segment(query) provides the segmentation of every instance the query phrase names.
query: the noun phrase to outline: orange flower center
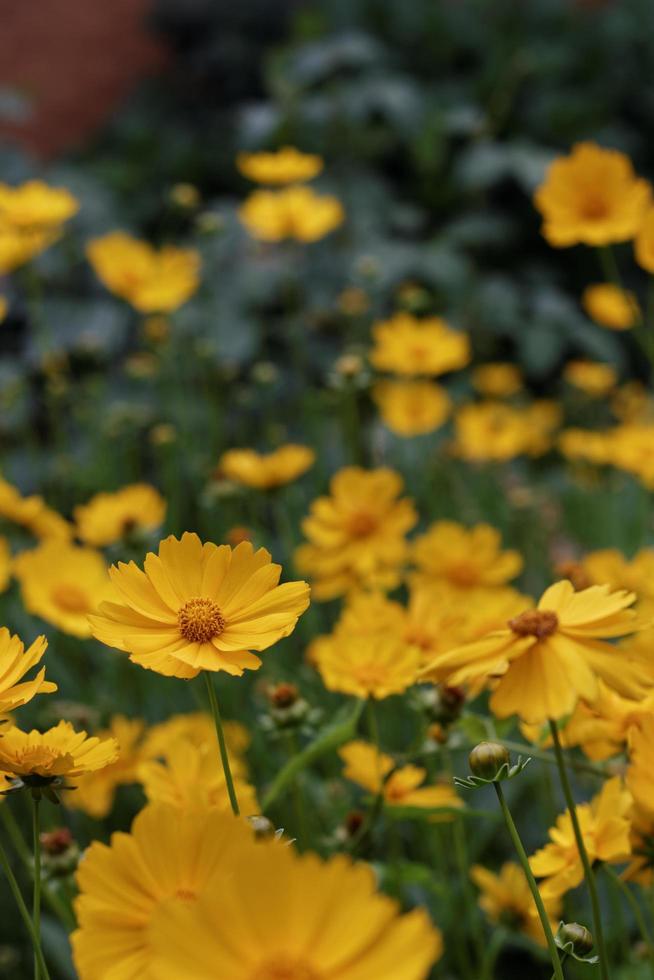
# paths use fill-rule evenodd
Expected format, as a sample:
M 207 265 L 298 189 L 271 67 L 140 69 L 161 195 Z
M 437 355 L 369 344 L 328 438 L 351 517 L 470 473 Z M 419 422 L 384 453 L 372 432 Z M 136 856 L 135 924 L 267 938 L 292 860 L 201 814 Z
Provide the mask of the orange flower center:
M 528 610 L 508 621 L 509 628 L 519 636 L 534 636 L 541 639 L 551 635 L 557 630 L 559 621 L 556 612 L 547 610 Z
M 363 686 L 367 688 L 372 688 L 386 681 L 388 674 L 387 670 L 384 666 L 377 663 L 364 663 L 354 668 L 353 674 L 357 681 Z
M 447 570 L 447 576 L 450 581 L 459 586 L 468 587 L 477 584 L 479 577 L 479 572 L 474 563 L 466 560 L 462 560 L 448 565 Z
M 252 973 L 251 980 L 321 980 L 322 974 L 317 971 L 305 960 L 298 960 L 282 954 L 264 962 Z
M 590 220 L 600 220 L 604 218 L 608 215 L 608 208 L 606 200 L 599 196 L 589 195 L 584 201 L 581 208 L 583 217 Z
M 208 642 L 223 632 L 226 624 L 219 607 L 212 599 L 201 597 L 189 599 L 179 610 L 178 619 L 181 635 L 190 642 Z
M 197 895 L 192 889 L 179 888 L 176 892 L 176 897 L 185 902 L 192 902 L 197 899 Z
M 376 530 L 378 522 L 375 516 L 365 512 L 360 512 L 352 515 L 348 522 L 348 529 L 351 535 L 356 538 L 361 538 L 366 537 Z
M 87 597 L 81 589 L 73 584 L 62 583 L 55 586 L 51 594 L 52 601 L 63 611 L 73 613 L 80 613 L 89 612 L 91 608 Z

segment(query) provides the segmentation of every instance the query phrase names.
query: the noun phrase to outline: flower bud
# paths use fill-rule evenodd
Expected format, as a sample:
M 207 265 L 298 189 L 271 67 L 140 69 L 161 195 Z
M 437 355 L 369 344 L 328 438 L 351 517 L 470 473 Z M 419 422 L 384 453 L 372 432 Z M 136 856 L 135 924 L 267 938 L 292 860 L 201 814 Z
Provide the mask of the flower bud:
M 266 817 L 262 815 L 252 815 L 247 818 L 254 833 L 256 839 L 266 839 L 275 837 L 276 833 L 276 829 L 270 820 Z
M 509 763 L 510 759 L 508 750 L 499 743 L 485 741 L 478 744 L 469 754 L 469 766 L 475 776 L 491 781 L 495 779 L 503 766 Z
M 592 935 L 587 928 L 577 923 L 564 923 L 560 928 L 559 933 L 559 937 L 563 944 L 572 943 L 575 953 L 582 955 L 589 953 L 593 949 L 594 943 Z

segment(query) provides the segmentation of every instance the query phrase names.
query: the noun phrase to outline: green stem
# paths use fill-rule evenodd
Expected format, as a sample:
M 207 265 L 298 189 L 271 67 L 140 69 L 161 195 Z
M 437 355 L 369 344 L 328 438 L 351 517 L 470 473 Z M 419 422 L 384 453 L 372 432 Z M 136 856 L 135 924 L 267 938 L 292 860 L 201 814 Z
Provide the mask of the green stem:
M 33 851 L 34 871 L 33 894 L 33 916 L 34 930 L 37 941 L 40 945 L 40 922 L 41 900 L 41 853 L 40 830 L 40 800 L 33 796 L 32 801 L 33 825 Z M 41 980 L 40 964 L 35 950 L 34 965 L 34 980 Z
M 550 718 L 549 724 L 558 765 L 561 784 L 569 813 L 577 846 L 590 896 L 593 919 L 594 936 L 599 956 L 600 973 L 603 980 L 609 980 L 609 970 L 602 922 L 600 905 L 596 881 L 586 849 L 568 776 L 563 752 L 556 722 Z
M 211 673 L 205 670 L 204 674 L 210 706 L 214 721 L 220 752 L 221 760 L 231 806 L 234 816 L 240 816 L 240 810 L 234 786 L 219 708 L 215 692 Z
M 482 980 L 493 980 L 495 972 L 495 966 L 499 955 L 506 939 L 504 929 L 500 927 L 496 927 L 490 941 L 487 946 L 482 965 Z
M 603 868 L 606 873 L 610 878 L 625 898 L 633 914 L 640 932 L 643 940 L 648 950 L 648 958 L 652 975 L 654 976 L 654 941 L 645 921 L 643 913 L 637 898 L 629 888 L 627 884 L 610 866 L 605 864 Z
M 26 905 L 4 849 L 0 842 L 0 865 L 6 876 L 20 914 L 30 936 L 39 965 L 43 980 L 51 980 L 43 955 L 39 938 L 35 930 L 32 918 Z
M 555 943 L 548 915 L 541 895 L 530 867 L 529 862 L 517 829 L 504 796 L 500 782 L 494 782 L 494 786 L 506 825 L 510 835 L 535 903 L 545 936 L 552 963 L 554 969 L 553 980 L 564 980 L 564 976 L 558 949 Z

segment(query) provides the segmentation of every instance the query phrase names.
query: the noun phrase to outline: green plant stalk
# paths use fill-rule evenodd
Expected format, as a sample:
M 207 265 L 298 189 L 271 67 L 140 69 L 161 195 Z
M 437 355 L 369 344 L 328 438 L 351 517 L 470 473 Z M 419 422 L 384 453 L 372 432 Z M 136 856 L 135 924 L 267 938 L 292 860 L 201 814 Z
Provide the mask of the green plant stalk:
M 654 978 L 654 941 L 645 921 L 644 915 L 636 897 L 628 887 L 627 883 L 608 865 L 601 866 L 625 898 L 633 914 L 645 945 L 647 946 L 650 971 Z
M 564 980 L 564 976 L 558 949 L 555 943 L 549 919 L 541 895 L 530 867 L 527 855 L 505 799 L 503 791 L 500 783 L 495 781 L 494 786 L 503 816 L 535 903 L 545 936 L 554 971 L 552 980 Z
M 30 936 L 34 948 L 35 956 L 38 961 L 43 980 L 50 980 L 50 975 L 45 961 L 40 943 L 40 939 L 35 930 L 33 920 L 25 903 L 3 846 L 0 842 L 0 865 L 6 876 L 20 914 Z
M 506 936 L 503 928 L 498 926 L 495 929 L 487 946 L 482 965 L 482 980 L 494 980 L 496 962 L 506 940 Z
M 224 774 L 231 806 L 234 816 L 240 816 L 240 810 L 235 790 L 221 718 L 212 678 L 210 672 L 204 670 L 204 674 L 211 711 L 213 716 Z
M 603 980 L 609 980 L 609 969 L 597 885 L 591 864 L 587 853 L 569 780 L 557 725 L 555 721 L 550 719 L 549 724 L 558 765 L 561 784 L 570 816 L 577 847 L 582 864 L 591 902 L 594 935 L 599 957 L 600 974 Z
M 291 786 L 291 790 L 295 815 L 296 829 L 296 836 L 300 845 L 305 844 L 308 838 L 307 831 L 306 813 L 304 805 L 304 798 L 298 775 L 294 777 Z M 287 732 L 286 741 L 289 759 L 294 758 L 298 752 L 298 747 L 296 738 L 292 732 Z
M 33 894 L 33 918 L 34 930 L 37 942 L 40 946 L 41 884 L 41 852 L 40 829 L 40 800 L 32 796 L 33 832 L 33 851 L 34 871 Z M 34 962 L 34 980 L 41 980 L 42 975 L 38 956 L 35 949 Z

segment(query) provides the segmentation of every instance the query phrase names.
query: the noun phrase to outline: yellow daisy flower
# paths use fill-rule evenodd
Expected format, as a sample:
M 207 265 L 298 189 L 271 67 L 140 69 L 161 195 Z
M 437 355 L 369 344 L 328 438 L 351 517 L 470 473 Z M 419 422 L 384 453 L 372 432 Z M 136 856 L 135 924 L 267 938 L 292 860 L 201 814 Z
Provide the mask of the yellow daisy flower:
M 617 375 L 614 368 L 607 364 L 580 360 L 570 362 L 564 367 L 563 378 L 570 384 L 592 397 L 603 397 L 613 390 L 617 383 Z
M 398 436 L 409 437 L 431 433 L 443 425 L 451 411 L 451 401 L 444 389 L 439 385 L 429 381 L 382 381 L 373 386 L 372 396 L 379 409 L 382 419 L 387 427 Z
M 650 711 L 648 715 L 640 719 L 640 723 L 631 733 L 629 751 L 629 764 L 626 776 L 626 784 L 640 810 L 654 818 L 654 773 L 651 762 L 651 749 L 654 736 L 654 712 Z
M 303 581 L 278 584 L 282 566 L 271 563 L 271 554 L 262 548 L 255 552 L 248 541 L 233 549 L 227 545 L 203 544 L 195 533 L 185 533 L 180 540 L 171 535 L 161 542 L 158 555 L 148 553 L 142 571 L 132 562 L 111 567 L 110 574 L 117 600 L 104 602 L 90 620 L 94 636 L 109 646 L 128 652 L 132 661 L 162 674 L 186 678 L 195 677 L 201 670 L 220 671 L 239 676 L 247 669 L 258 669 L 262 660 L 251 651 L 263 651 L 292 632 L 299 617 L 309 604 L 309 588 Z
M 638 302 L 634 294 L 610 283 L 601 283 L 588 286 L 584 291 L 582 297 L 583 308 L 592 320 L 601 325 L 614 330 L 627 330 L 634 326 L 639 317 Z
M 162 524 L 166 513 L 166 503 L 157 490 L 148 484 L 133 484 L 111 493 L 99 493 L 84 505 L 75 508 L 74 513 L 78 535 L 81 540 L 95 547 L 102 547 L 118 542 L 134 531 L 153 531 Z
M 634 244 L 634 250 L 635 258 L 640 267 L 650 273 L 654 273 L 654 207 L 649 207 L 646 212 L 639 225 Z
M 523 560 L 516 550 L 502 551 L 501 538 L 497 530 L 486 524 L 479 524 L 469 528 L 452 521 L 438 521 L 431 525 L 428 530 L 414 541 L 412 549 L 412 559 L 426 579 L 436 582 L 445 582 L 454 588 L 467 589 L 480 587 L 491 588 L 502 586 L 519 574 L 523 566 Z
M 323 160 L 317 155 L 303 153 L 294 147 L 285 146 L 274 152 L 239 153 L 237 157 L 237 167 L 241 174 L 255 182 L 267 185 L 282 185 L 310 181 L 323 170 Z
M 421 660 L 419 649 L 402 644 L 398 637 L 356 637 L 342 635 L 318 638 L 312 645 L 312 661 L 318 670 L 327 689 L 363 698 L 370 697 L 381 699 L 404 691 L 415 683 Z
M 240 220 L 253 238 L 267 242 L 278 242 L 288 238 L 309 243 L 321 239 L 341 225 L 345 217 L 343 206 L 336 197 L 329 195 L 319 195 L 306 186 L 291 186 L 280 191 L 258 190 L 251 194 L 239 209 Z
M 144 739 L 143 756 L 148 759 L 166 756 L 171 746 L 179 740 L 187 741 L 198 747 L 210 746 L 215 749 L 216 736 L 215 723 L 211 715 L 203 712 L 192 712 L 172 716 L 165 721 L 150 727 Z M 237 721 L 228 720 L 223 722 L 224 735 L 230 757 L 232 770 L 236 774 L 245 774 L 247 770 L 245 755 L 252 739 L 246 727 Z
M 0 274 L 4 275 L 10 273 L 43 252 L 59 238 L 57 231 L 26 230 L 17 228 L 0 219 Z
M 654 599 L 654 548 L 643 548 L 630 560 L 616 549 L 604 549 L 589 553 L 583 557 L 581 564 L 589 580 L 589 584 L 605 584 L 614 589 L 620 588 L 635 592 L 639 598 Z
M 43 539 L 51 537 L 66 541 L 72 537 L 73 530 L 71 525 L 56 512 L 47 506 L 42 497 L 35 495 L 24 497 L 19 490 L 7 481 L 0 477 L 0 517 L 24 527 L 30 531 L 37 537 Z
M 502 362 L 489 362 L 475 368 L 472 373 L 472 382 L 474 389 L 486 398 L 504 398 L 512 396 L 522 389 L 523 381 L 520 369 L 514 364 Z
M 130 719 L 122 715 L 115 715 L 110 721 L 108 728 L 97 733 L 99 740 L 113 739 L 118 747 L 117 758 L 103 768 L 87 774 L 79 778 L 74 791 L 65 795 L 65 803 L 68 807 L 79 810 L 96 819 L 102 819 L 110 813 L 118 786 L 137 782 L 137 769 L 144 757 L 143 742 L 145 723 L 140 719 Z
M 38 694 L 52 693 L 57 690 L 57 685 L 45 679 L 45 667 L 41 668 L 31 681 L 23 680 L 27 672 L 42 660 L 48 644 L 45 636 L 39 636 L 26 651 L 23 643 L 18 636 L 12 635 L 6 627 L 1 627 L 0 632 L 0 714 L 11 712 L 29 702 Z
M 219 460 L 218 469 L 219 475 L 236 483 L 257 489 L 270 489 L 287 484 L 299 478 L 314 464 L 316 455 L 313 449 L 301 445 L 287 444 L 269 453 L 261 454 L 252 449 L 231 449 L 224 453 Z
M 451 449 L 455 455 L 472 462 L 506 461 L 522 455 L 539 456 L 547 452 L 552 446 L 552 435 L 560 422 L 561 410 L 554 402 L 538 401 L 519 409 L 493 400 L 477 403 L 469 403 L 460 407 L 455 416 L 455 438 Z
M 405 376 L 436 376 L 465 367 L 470 361 L 470 343 L 467 334 L 453 329 L 440 317 L 419 319 L 406 312 L 399 312 L 386 321 L 379 322 L 372 327 L 374 345 L 369 355 L 370 362 L 377 370 Z
M 79 211 L 79 201 L 65 188 L 54 188 L 39 180 L 31 180 L 14 187 L 0 182 L 0 221 L 5 222 L 15 229 L 35 231 L 45 231 L 57 228 Z
M 506 862 L 497 874 L 479 865 L 473 865 L 470 873 L 472 880 L 480 890 L 479 905 L 493 925 L 507 927 L 523 933 L 541 946 L 546 946 L 546 940 L 537 910 L 524 871 L 516 862 Z M 543 896 L 543 900 L 553 933 L 556 933 L 562 913 L 562 903 L 559 896 Z
M 0 769 L 30 786 L 39 787 L 84 776 L 114 762 L 118 755 L 118 745 L 113 737 L 102 740 L 96 737 L 88 737 L 86 732 L 76 732 L 68 721 L 60 721 L 57 726 L 43 733 L 36 730 L 25 732 L 13 726 L 4 729 L 0 742 Z

